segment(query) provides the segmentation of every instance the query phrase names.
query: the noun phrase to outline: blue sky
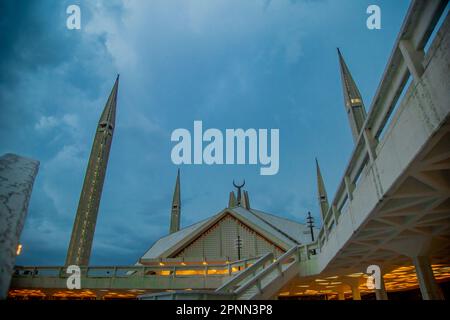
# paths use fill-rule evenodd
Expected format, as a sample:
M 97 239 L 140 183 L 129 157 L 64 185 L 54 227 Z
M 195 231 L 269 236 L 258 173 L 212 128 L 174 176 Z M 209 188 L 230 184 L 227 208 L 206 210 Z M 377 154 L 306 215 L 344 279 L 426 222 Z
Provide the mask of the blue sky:
M 329 195 L 331 200 L 352 152 L 353 141 L 344 109 L 336 47 L 340 47 L 369 108 L 409 4 L 408 0 L 384 1 L 347 0 L 163 1 L 50 1 L 0 1 L 0 37 L 2 44 L 0 55 L 0 154 L 11 152 L 41 160 L 41 166 L 34 188 L 22 240 L 24 250 L 16 264 L 59 265 L 64 261 L 90 150 L 97 122 L 117 73 L 121 73 L 116 125 L 91 258 L 91 264 L 133 264 L 153 242 L 168 232 L 170 207 L 177 167 L 171 163 L 171 132 L 179 127 L 192 130 L 194 120 L 202 120 L 204 128 L 275 128 L 280 130 L 280 170 L 276 176 L 259 176 L 259 166 L 181 166 L 182 225 L 186 226 L 216 213 L 226 207 L 233 180 L 246 179 L 252 207 L 304 222 L 308 210 L 318 218 L 314 157 L 318 157 Z M 366 8 L 371 4 L 380 5 L 382 12 L 382 30 L 373 31 L 366 29 Z M 66 7 L 71 4 L 81 5 L 82 30 L 67 30 L 66 25 Z

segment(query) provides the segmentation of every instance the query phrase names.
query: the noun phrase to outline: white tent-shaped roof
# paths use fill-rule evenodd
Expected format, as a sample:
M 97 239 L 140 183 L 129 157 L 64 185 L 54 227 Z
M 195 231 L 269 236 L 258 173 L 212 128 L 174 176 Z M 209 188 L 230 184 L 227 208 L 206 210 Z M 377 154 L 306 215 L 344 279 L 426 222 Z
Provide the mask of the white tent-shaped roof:
M 211 227 L 226 215 L 231 215 L 243 223 L 251 229 L 260 234 L 280 248 L 285 251 L 294 246 L 311 242 L 311 237 L 309 229 L 306 225 L 284 218 L 253 209 L 247 209 L 239 206 L 232 208 L 227 208 L 215 215 L 209 218 L 175 232 L 162 238 L 155 242 L 149 250 L 142 256 L 141 260 L 148 260 L 170 258 L 177 252 L 188 245 Z

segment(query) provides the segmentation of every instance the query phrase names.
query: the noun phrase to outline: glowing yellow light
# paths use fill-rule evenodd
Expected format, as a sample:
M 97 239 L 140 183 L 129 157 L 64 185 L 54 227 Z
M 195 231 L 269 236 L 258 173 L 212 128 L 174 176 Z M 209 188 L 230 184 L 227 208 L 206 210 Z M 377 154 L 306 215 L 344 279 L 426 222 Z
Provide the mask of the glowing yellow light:
M 159 263 L 160 266 L 164 266 L 165 264 L 162 262 Z
M 16 255 L 19 256 L 21 254 L 23 246 L 21 245 L 23 244 L 18 244 L 16 252 Z
M 348 277 L 360 277 L 364 275 L 363 273 L 356 273 L 348 275 Z

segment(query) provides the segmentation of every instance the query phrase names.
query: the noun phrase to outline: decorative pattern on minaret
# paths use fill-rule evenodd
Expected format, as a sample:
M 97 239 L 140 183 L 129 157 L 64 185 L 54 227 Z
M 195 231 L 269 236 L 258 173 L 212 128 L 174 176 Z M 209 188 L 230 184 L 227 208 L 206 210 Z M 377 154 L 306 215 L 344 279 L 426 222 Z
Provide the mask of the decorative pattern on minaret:
M 180 188 L 180 170 L 178 169 L 175 188 L 174 191 L 172 205 L 171 213 L 170 230 L 169 229 L 170 233 L 171 234 L 180 230 L 181 201 Z
M 115 124 L 117 96 L 119 80 L 118 75 L 99 121 L 96 132 L 88 164 L 76 215 L 70 242 L 66 259 L 66 265 L 88 266 L 89 262 L 100 202 L 106 171 Z
M 344 100 L 354 140 L 356 142 L 360 134 L 367 116 L 365 108 L 362 97 L 356 85 L 339 49 L 337 49 L 338 51 L 339 60 L 343 87 Z

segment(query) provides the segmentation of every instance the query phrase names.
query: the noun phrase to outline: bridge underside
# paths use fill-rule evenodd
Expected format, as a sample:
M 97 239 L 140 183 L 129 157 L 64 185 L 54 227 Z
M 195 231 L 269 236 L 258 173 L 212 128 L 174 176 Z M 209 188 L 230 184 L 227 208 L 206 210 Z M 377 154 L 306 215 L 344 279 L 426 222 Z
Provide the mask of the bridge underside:
M 318 276 L 297 277 L 282 289 L 281 295 L 288 296 L 292 295 L 337 294 L 343 288 L 344 292 L 351 292 L 350 287 L 357 278 L 359 280 L 361 293 L 374 291 L 367 288 L 365 272 L 368 265 L 377 265 L 381 267 L 387 291 L 396 291 L 417 288 L 419 285 L 412 259 L 413 256 L 429 256 L 437 282 L 449 281 L 450 276 L 450 121 L 448 118 L 392 187 L 380 203 L 375 214 L 358 229 L 350 240 Z
M 415 159 L 386 195 L 370 220 L 363 224 L 337 257 L 325 269 L 324 274 L 359 272 L 364 265 L 376 264 L 394 269 L 400 266 L 411 264 L 410 256 L 427 254 L 435 264 L 450 264 L 450 258 L 450 124 L 448 119 L 441 128 L 432 138 L 421 153 Z

